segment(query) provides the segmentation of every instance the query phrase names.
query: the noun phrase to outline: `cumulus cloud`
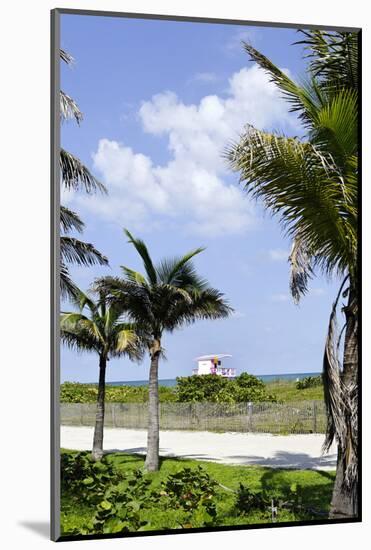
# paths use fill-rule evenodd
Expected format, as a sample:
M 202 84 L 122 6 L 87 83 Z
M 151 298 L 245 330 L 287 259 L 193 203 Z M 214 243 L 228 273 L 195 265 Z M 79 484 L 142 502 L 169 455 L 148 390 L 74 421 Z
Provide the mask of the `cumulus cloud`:
M 165 91 L 142 103 L 138 115 L 144 132 L 155 137 L 160 136 L 166 139 L 169 156 L 168 162 L 159 166 L 148 156 L 135 151 L 127 144 L 107 139 L 101 139 L 93 156 L 94 167 L 109 190 L 108 197 L 77 197 L 81 204 L 105 218 L 121 224 L 150 229 L 157 224 L 178 225 L 184 231 L 210 236 L 244 232 L 255 223 L 253 207 L 230 177 L 228 168 L 221 154 L 228 143 L 237 138 L 246 122 L 261 128 L 278 128 L 295 129 L 297 123 L 295 118 L 288 113 L 286 105 L 265 73 L 253 64 L 233 74 L 230 80 L 225 96 L 211 95 L 203 97 L 198 104 L 186 104 L 173 92 Z

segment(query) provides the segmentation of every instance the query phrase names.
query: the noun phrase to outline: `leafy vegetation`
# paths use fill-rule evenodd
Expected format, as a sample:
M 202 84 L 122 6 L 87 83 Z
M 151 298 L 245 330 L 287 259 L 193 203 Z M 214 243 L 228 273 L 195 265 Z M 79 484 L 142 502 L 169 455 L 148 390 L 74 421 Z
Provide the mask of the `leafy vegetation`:
M 262 388 L 265 395 L 269 395 L 274 398 L 271 402 L 277 401 L 281 403 L 307 401 L 323 401 L 323 384 L 312 385 L 303 389 L 297 389 L 297 382 L 290 380 L 275 380 L 256 387 L 255 398 Z M 63 382 L 60 387 L 60 400 L 64 403 L 91 403 L 96 402 L 98 393 L 98 385 L 72 382 Z M 105 402 L 126 403 L 141 403 L 148 402 L 148 385 L 140 386 L 114 386 L 106 385 Z M 192 377 L 182 377 L 175 387 L 159 386 L 159 399 L 160 403 L 171 402 L 185 402 L 191 385 L 186 380 Z M 208 396 L 215 391 L 214 402 L 222 402 L 223 394 L 222 390 L 226 388 L 225 381 L 219 382 L 210 382 L 210 387 L 205 392 Z M 203 394 L 203 388 L 193 388 L 199 397 L 189 400 L 196 403 Z M 251 398 L 246 401 L 255 401 L 250 392 Z M 239 395 L 243 395 L 245 390 L 242 389 Z M 181 385 L 183 389 L 179 391 Z M 231 402 L 229 397 L 227 402 Z M 266 400 L 262 398 L 260 402 Z
M 297 381 L 296 386 L 297 389 L 301 390 L 314 387 L 318 387 L 323 385 L 323 380 L 321 375 L 316 377 L 310 376 Z
M 125 532 L 131 531 L 188 528 L 217 525 L 242 525 L 271 522 L 272 518 L 270 507 L 272 499 L 278 508 L 276 522 L 307 520 L 327 516 L 334 479 L 334 472 L 283 470 L 258 467 L 234 466 L 191 460 L 161 459 L 159 472 L 143 473 L 144 457 L 122 453 L 107 454 L 99 463 L 94 463 L 87 454 L 62 450 L 62 464 L 67 464 L 71 468 L 62 484 L 62 534 L 81 534 Z M 91 477 L 96 479 L 97 475 L 101 475 L 97 483 L 99 498 L 81 496 L 92 490 L 82 480 Z M 77 460 L 81 465 L 81 487 L 78 488 L 76 476 L 77 470 L 72 463 Z M 97 464 L 102 464 L 102 471 L 98 474 Z
M 324 395 L 323 385 L 314 386 L 303 389 L 297 389 L 295 380 L 279 380 L 277 381 L 266 383 L 267 391 L 275 395 L 278 401 L 284 403 L 306 401 L 323 401 Z
M 88 384 L 72 382 L 63 382 L 60 387 L 60 400 L 64 403 L 91 403 L 96 402 L 98 393 L 98 384 Z M 142 386 L 116 386 L 106 385 L 105 394 L 105 402 L 126 403 L 139 403 L 148 402 L 148 385 Z M 172 402 L 176 401 L 176 396 L 173 387 L 159 386 L 159 396 L 160 402 Z
M 247 373 L 243 373 L 233 380 L 229 380 L 220 376 L 212 375 L 208 375 L 184 377 L 178 377 L 175 389 L 176 397 L 178 402 L 200 402 L 204 401 L 221 403 L 254 402 L 277 402 L 276 397 L 266 391 L 266 387 L 263 382 L 254 376 Z
M 62 492 L 68 491 L 77 503 L 82 501 L 87 504 L 96 504 L 103 499 L 106 489 L 109 484 L 117 484 L 122 478 L 122 473 L 113 467 L 112 462 L 107 461 L 106 457 L 103 457 L 101 461 L 95 462 L 89 453 L 85 452 L 79 452 L 75 453 L 61 453 L 61 484 Z

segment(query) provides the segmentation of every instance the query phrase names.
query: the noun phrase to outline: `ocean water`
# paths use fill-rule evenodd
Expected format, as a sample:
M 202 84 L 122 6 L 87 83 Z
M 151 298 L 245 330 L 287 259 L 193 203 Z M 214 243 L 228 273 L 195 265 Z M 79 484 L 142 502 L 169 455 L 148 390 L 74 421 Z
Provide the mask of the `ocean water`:
M 305 373 L 291 373 L 269 374 L 261 375 L 255 374 L 255 376 L 261 380 L 266 383 L 275 382 L 280 380 L 284 381 L 301 379 L 310 376 L 318 376 L 322 373 L 318 372 L 309 372 Z M 148 384 L 148 380 L 139 380 L 135 381 L 121 381 L 107 382 L 107 385 L 116 386 L 126 385 L 129 386 L 143 386 Z M 172 387 L 176 385 L 176 379 L 159 379 L 159 385 L 162 386 Z

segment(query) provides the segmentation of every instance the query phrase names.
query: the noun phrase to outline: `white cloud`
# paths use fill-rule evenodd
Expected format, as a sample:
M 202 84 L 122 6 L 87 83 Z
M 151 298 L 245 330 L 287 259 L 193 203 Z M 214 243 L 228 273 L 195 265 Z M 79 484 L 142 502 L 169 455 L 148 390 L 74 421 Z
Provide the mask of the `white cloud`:
M 244 232 L 254 224 L 254 212 L 251 204 L 236 185 L 226 181 L 229 170 L 222 154 L 228 143 L 237 138 L 246 122 L 261 128 L 286 126 L 294 129 L 297 123 L 295 118 L 288 114 L 287 107 L 274 86 L 263 71 L 254 65 L 248 69 L 244 68 L 232 75 L 226 96 L 209 95 L 202 98 L 198 104 L 184 104 L 175 93 L 168 91 L 153 96 L 151 100 L 143 102 L 139 110 L 139 119 L 146 133 L 166 138 L 170 158 L 166 164 L 156 165 L 150 157 L 134 151 L 126 144 L 102 138 L 93 156 L 95 169 L 109 189 L 109 197 L 77 197 L 78 201 L 97 214 L 117 223 L 150 229 L 157 224 L 167 224 L 171 227 L 180 225 L 183 231 L 211 236 Z
M 288 261 L 289 256 L 290 252 L 284 249 L 272 249 L 268 251 L 268 255 L 271 260 L 274 261 Z

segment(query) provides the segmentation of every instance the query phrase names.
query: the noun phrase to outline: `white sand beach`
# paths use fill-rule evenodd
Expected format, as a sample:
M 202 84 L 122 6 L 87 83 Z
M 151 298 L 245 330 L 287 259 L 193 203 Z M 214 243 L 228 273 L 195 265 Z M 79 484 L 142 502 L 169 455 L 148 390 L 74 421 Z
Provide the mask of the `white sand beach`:
M 269 434 L 243 433 L 222 433 L 187 431 L 160 431 L 160 455 L 167 457 L 178 457 L 217 462 L 227 464 L 250 465 L 285 468 L 327 470 L 334 470 L 336 466 L 336 447 L 331 448 L 328 454 L 322 455 L 321 449 L 324 439 L 324 434 L 307 434 L 278 436 Z M 131 453 L 146 453 L 146 430 L 111 428 L 106 428 L 104 434 L 104 448 L 107 452 L 112 451 L 121 451 Z M 76 450 L 87 450 L 91 449 L 93 437 L 93 427 L 81 427 L 61 426 L 61 447 Z

